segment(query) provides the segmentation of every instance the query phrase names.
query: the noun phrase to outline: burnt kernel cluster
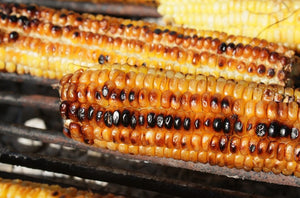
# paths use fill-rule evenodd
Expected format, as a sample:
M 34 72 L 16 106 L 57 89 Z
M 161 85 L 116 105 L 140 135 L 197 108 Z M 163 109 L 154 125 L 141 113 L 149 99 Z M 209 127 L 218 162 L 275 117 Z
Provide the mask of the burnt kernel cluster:
M 181 118 L 177 116 L 167 115 L 161 114 L 155 114 L 154 112 L 150 112 L 146 114 L 140 114 L 138 115 L 126 109 L 122 111 L 116 110 L 115 111 L 96 109 L 93 106 L 85 107 L 80 106 L 78 103 L 70 104 L 64 100 L 60 106 L 60 112 L 63 118 L 70 118 L 69 114 L 71 115 L 79 121 L 92 120 L 94 117 L 97 122 L 99 122 L 103 119 L 104 122 L 107 127 L 111 127 L 113 125 L 118 126 L 121 124 L 125 127 L 132 126 L 130 127 L 134 128 L 138 125 L 140 126 L 144 126 L 152 128 L 156 127 L 169 129 L 173 128 L 177 130 L 183 129 L 187 131 L 191 129 L 192 123 L 191 119 L 189 117 Z M 194 125 L 197 130 L 200 126 L 200 119 L 195 119 Z
M 266 135 L 269 137 L 275 138 L 280 137 L 289 137 L 289 135 L 291 139 L 295 139 L 299 137 L 299 130 L 296 128 L 291 128 L 287 126 L 276 121 L 273 121 L 268 125 L 264 123 L 258 123 L 256 126 L 255 131 L 257 135 L 257 136 L 262 137 Z
M 13 15 L 9 15 L 5 14 L 2 12 L 0 12 L 0 19 L 4 21 L 4 20 L 8 20 L 10 24 L 11 23 L 18 23 L 18 25 L 25 27 L 29 27 L 31 24 L 35 24 L 37 19 L 32 19 L 32 20 L 25 16 L 22 16 L 22 15 L 18 17 L 19 16 Z
M 219 132 L 223 131 L 226 134 L 231 133 L 229 132 L 233 131 L 237 133 L 241 133 L 243 130 L 243 123 L 235 118 L 229 118 L 225 117 L 224 119 L 220 118 L 214 118 L 212 122 L 209 118 L 204 121 L 204 125 L 208 127 L 210 127 L 212 123 L 212 127 L 215 132 Z

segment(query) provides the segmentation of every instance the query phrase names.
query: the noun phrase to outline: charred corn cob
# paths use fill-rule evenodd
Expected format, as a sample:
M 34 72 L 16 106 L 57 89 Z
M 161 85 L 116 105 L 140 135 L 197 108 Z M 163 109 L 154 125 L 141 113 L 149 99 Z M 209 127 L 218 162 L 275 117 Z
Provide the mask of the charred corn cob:
M 272 172 L 300 176 L 300 167 L 299 163 L 300 147 L 299 140 L 300 114 L 298 102 L 291 102 L 275 101 L 274 98 L 263 99 L 260 91 L 250 93 L 244 89 L 242 84 L 234 83 L 224 80 L 217 81 L 213 78 L 205 78 L 201 80 L 196 78 L 178 78 L 169 74 L 162 75 L 151 70 L 140 72 L 138 68 L 128 70 L 125 66 L 115 70 L 110 66 L 101 70 L 94 70 L 80 71 L 64 76 L 61 81 L 61 100 L 60 111 L 64 120 L 64 132 L 67 136 L 79 141 L 96 146 L 126 153 L 164 157 L 230 167 L 241 168 L 248 170 Z M 202 91 L 195 90 L 197 86 L 204 87 Z
M 55 78 L 60 78 L 64 74 L 74 71 L 79 68 L 68 67 L 72 63 L 84 67 L 96 67 L 104 63 L 117 63 L 156 68 L 178 71 L 183 73 L 213 75 L 217 77 L 221 76 L 227 79 L 243 79 L 249 81 L 256 81 L 268 84 L 275 84 L 286 85 L 291 78 L 291 74 L 296 74 L 292 70 L 298 71 L 298 65 L 293 52 L 282 46 L 257 39 L 229 36 L 223 33 L 208 31 L 197 31 L 190 29 L 174 28 L 170 29 L 153 24 L 140 21 L 133 21 L 108 17 L 85 14 L 80 15 L 76 13 L 64 10 L 57 10 L 41 7 L 10 4 L 1 4 L 0 37 L 0 66 L 2 70 L 10 72 L 27 73 L 34 75 Z
M 287 46 L 300 52 L 299 19 L 299 13 L 300 0 L 290 0 L 286 1 L 280 0 L 266 0 L 262 1 L 250 0 L 246 1 L 242 0 L 211 0 L 207 1 L 195 0 L 180 1 L 160 0 L 160 5 L 158 9 L 159 13 L 165 16 L 166 20 L 172 21 L 179 25 L 200 29 L 208 29 L 212 30 L 223 31 L 229 34 L 241 35 L 266 39 L 271 42 L 282 43 Z
M 4 179 L 0 178 L 0 198 L 20 198 L 24 197 L 37 198 L 45 198 L 47 197 L 60 198 L 64 197 L 65 198 L 112 198 L 116 197 L 120 198 L 123 196 L 115 196 L 111 194 L 106 195 L 102 196 L 103 195 L 95 194 L 90 192 L 80 191 L 75 188 L 71 187 L 67 188 L 63 188 L 57 185 L 51 185 L 29 182 L 28 181 L 16 180 Z

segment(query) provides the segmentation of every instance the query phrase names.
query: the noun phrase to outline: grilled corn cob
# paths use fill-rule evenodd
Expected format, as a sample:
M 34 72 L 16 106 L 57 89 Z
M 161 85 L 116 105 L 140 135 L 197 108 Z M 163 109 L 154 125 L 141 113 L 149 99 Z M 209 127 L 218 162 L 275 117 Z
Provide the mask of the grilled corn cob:
M 75 188 L 71 187 L 67 188 L 63 188 L 57 185 L 51 185 L 29 182 L 28 181 L 16 180 L 4 179 L 0 178 L 0 198 L 20 198 L 24 197 L 37 198 L 44 198 L 48 197 L 57 198 L 84 198 L 111 198 L 116 197 L 120 198 L 123 196 L 115 196 L 111 194 L 106 195 L 102 196 L 103 195 L 95 194 L 90 192 L 80 191 Z
M 159 13 L 165 16 L 166 20 L 172 21 L 179 25 L 182 25 L 198 29 L 208 29 L 212 30 L 223 31 L 229 34 L 241 35 L 266 39 L 271 42 L 281 43 L 291 48 L 300 52 L 299 19 L 299 13 L 300 0 L 290 0 L 286 1 L 280 0 L 263 0 L 265 1 L 250 0 L 246 1 L 242 0 L 210 0 L 205 2 L 198 0 L 173 1 L 169 0 L 160 0 L 160 4 L 158 9 Z
M 92 145 L 126 153 L 165 157 L 229 167 L 241 168 L 248 170 L 272 172 L 300 176 L 299 157 L 300 153 L 299 134 L 300 125 L 299 112 L 299 104 L 294 101 L 287 102 L 277 101 L 272 97 L 263 97 L 263 88 L 256 87 L 252 93 L 246 90 L 242 82 L 236 83 L 222 79 L 195 77 L 187 77 L 178 78 L 179 74 L 169 74 L 144 68 L 137 68 L 133 69 L 126 66 L 116 66 L 117 70 L 110 66 L 104 67 L 100 70 L 81 70 L 63 77 L 60 82 L 61 86 L 60 92 L 62 101 L 60 107 L 61 114 L 64 119 L 64 134 L 73 139 Z
M 85 14 L 80 15 L 76 13 L 64 10 L 57 10 L 41 7 L 10 4 L 1 4 L 0 35 L 0 67 L 3 71 L 25 73 L 52 78 L 61 78 L 63 74 L 75 71 L 76 68 L 68 67 L 73 63 L 82 67 L 93 67 L 106 63 L 118 63 L 177 71 L 184 73 L 211 75 L 217 77 L 221 76 L 227 79 L 243 79 L 249 81 L 256 81 L 268 84 L 274 84 L 287 85 L 291 78 L 291 74 L 298 73 L 298 65 L 293 51 L 289 50 L 283 46 L 267 42 L 262 40 L 231 36 L 222 33 L 209 31 L 197 31 L 190 29 L 174 28 L 170 29 L 154 24 L 108 17 Z

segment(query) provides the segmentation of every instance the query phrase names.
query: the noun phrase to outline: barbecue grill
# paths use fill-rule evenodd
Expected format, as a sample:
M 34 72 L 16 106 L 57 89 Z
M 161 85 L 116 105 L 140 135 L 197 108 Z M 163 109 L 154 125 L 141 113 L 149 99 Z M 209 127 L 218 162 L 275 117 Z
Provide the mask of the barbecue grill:
M 300 179 L 292 176 L 276 175 L 272 173 L 255 172 L 208 165 L 165 158 L 127 155 L 112 151 L 91 147 L 82 143 L 76 142 L 64 136 L 62 132 L 62 123 L 59 113 L 59 99 L 56 87 L 59 81 L 23 75 L 19 75 L 8 73 L 0 73 L 0 177 L 7 178 L 16 178 L 58 184 L 62 186 L 74 186 L 78 188 L 103 193 L 109 192 L 130 197 L 189 197 L 297 197 L 300 193 Z M 63 7 L 88 12 L 100 11 L 101 13 L 131 17 L 159 17 L 154 8 L 136 5 L 127 5 L 111 4 L 99 5 L 75 3 L 45 0 L 41 1 L 32 1 L 20 0 L 13 2 L 22 3 L 39 3 L 46 6 Z M 37 117 L 45 123 L 46 129 L 25 126 L 25 121 Z

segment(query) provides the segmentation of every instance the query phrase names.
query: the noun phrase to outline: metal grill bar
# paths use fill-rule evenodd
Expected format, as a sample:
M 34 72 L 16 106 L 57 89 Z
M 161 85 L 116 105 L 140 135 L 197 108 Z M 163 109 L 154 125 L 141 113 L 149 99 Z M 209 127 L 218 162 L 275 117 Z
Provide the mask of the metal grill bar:
M 33 107 L 48 110 L 57 111 L 59 108 L 59 98 L 55 97 L 38 95 L 24 95 L 16 93 L 4 92 L 0 92 L 0 103 L 2 103 L 12 105 L 22 106 Z
M 77 2 L 68 1 L 50 0 L 3 0 L 1 1 L 5 2 L 32 4 L 36 4 L 44 6 L 51 7 L 59 9 L 64 8 L 72 10 L 81 12 L 98 13 L 110 15 L 123 16 L 128 16 L 137 18 L 138 17 L 150 17 L 155 18 L 160 17 L 155 7 L 152 7 L 140 5 L 116 3 L 103 3 Z
M 13 82 L 21 82 L 30 83 L 38 85 L 51 86 L 57 84 L 58 84 L 58 80 L 54 79 L 50 79 L 33 76 L 27 75 L 19 75 L 15 73 L 8 73 L 0 72 L 0 78 L 1 80 L 5 80 Z

